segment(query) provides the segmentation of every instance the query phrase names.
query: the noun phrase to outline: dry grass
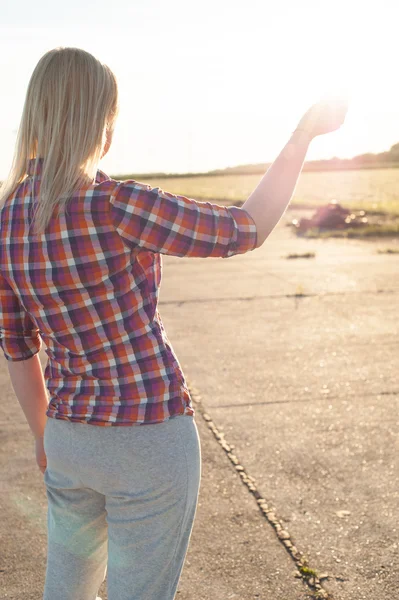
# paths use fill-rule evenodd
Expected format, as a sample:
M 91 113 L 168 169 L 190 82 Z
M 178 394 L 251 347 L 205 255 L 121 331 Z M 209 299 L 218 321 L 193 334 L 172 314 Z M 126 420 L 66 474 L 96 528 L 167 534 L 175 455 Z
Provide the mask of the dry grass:
M 388 248 L 384 249 L 379 249 L 377 252 L 380 254 L 399 254 L 399 248 Z
M 343 205 L 355 209 L 363 209 L 367 211 L 379 211 L 399 215 L 399 169 L 377 169 L 346 171 L 320 172 L 302 172 L 292 203 L 293 206 L 315 207 L 334 199 Z M 207 176 L 149 179 L 148 182 L 153 188 L 158 186 L 167 191 L 204 201 L 211 201 L 224 205 L 235 204 L 239 205 L 246 199 L 259 183 L 261 176 L 257 175 L 229 175 L 225 176 Z
M 298 235 L 308 238 L 328 238 L 332 237 L 339 238 L 364 238 L 387 237 L 394 237 L 399 236 L 399 222 L 393 222 L 382 225 L 370 225 L 367 227 L 363 227 L 332 230 L 321 230 L 317 228 L 312 228 L 305 232 Z

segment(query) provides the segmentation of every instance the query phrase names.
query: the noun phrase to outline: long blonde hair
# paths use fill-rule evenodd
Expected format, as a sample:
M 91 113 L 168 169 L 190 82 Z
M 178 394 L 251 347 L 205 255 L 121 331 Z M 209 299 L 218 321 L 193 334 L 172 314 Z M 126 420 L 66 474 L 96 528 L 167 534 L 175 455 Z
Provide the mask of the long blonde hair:
M 110 68 L 82 49 L 67 47 L 57 47 L 43 55 L 33 72 L 28 86 L 11 169 L 0 190 L 0 207 L 26 177 L 28 162 L 34 158 L 35 176 L 39 158 L 43 159 L 40 188 L 33 219 L 35 232 L 39 233 L 45 230 L 56 207 L 64 208 L 72 194 L 82 185 L 94 180 L 98 164 L 106 144 L 113 132 L 119 108 L 117 79 Z

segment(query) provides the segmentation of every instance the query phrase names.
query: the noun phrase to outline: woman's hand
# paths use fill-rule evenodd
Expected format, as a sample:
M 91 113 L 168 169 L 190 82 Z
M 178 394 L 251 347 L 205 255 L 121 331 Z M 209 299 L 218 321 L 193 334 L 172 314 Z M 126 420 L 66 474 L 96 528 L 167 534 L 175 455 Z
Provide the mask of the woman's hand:
M 39 468 L 43 475 L 47 466 L 47 460 L 46 455 L 44 449 L 43 441 L 43 437 L 37 437 L 39 438 L 35 438 L 35 443 L 36 461 Z
M 332 132 L 338 129 L 344 122 L 348 108 L 348 104 L 342 100 L 338 101 L 323 100 L 308 109 L 298 124 L 296 131 L 303 133 L 304 135 L 308 135 L 311 139 L 317 136 Z

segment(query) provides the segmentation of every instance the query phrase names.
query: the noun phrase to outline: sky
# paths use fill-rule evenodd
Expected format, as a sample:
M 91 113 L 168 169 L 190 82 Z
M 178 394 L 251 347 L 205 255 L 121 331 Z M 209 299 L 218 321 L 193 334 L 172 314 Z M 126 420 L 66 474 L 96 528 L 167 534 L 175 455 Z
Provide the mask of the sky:
M 111 67 L 119 82 L 120 112 L 111 149 L 99 166 L 109 174 L 204 171 L 238 165 L 271 161 L 279 152 L 307 108 L 326 94 L 349 96 L 350 106 L 345 125 L 338 132 L 317 138 L 311 145 L 308 158 L 350 157 L 365 152 L 382 152 L 399 141 L 399 102 L 397 28 L 399 4 L 396 0 L 273 0 L 112 0 L 70 0 L 60 3 L 49 0 L 0 0 L 2 15 L 0 26 L 0 70 L 2 81 L 0 100 L 0 180 L 6 176 L 10 168 L 27 87 L 32 71 L 43 54 L 56 46 L 73 46 L 83 48 Z

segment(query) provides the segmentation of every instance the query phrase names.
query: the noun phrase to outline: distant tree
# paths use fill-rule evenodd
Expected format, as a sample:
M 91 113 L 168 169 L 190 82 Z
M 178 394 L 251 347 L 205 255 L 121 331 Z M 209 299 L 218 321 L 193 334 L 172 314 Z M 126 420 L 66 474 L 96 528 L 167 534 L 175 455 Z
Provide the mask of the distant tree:
M 354 157 L 353 160 L 354 162 L 363 163 L 370 163 L 375 162 L 376 159 L 376 155 L 372 153 L 366 153 Z
M 393 155 L 395 157 L 399 157 L 399 143 L 397 143 L 391 147 L 389 153 Z

